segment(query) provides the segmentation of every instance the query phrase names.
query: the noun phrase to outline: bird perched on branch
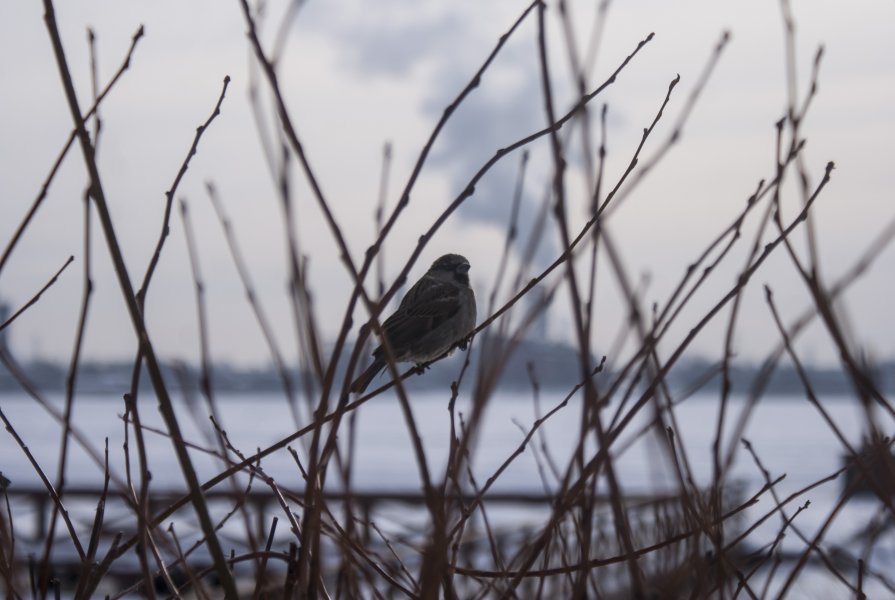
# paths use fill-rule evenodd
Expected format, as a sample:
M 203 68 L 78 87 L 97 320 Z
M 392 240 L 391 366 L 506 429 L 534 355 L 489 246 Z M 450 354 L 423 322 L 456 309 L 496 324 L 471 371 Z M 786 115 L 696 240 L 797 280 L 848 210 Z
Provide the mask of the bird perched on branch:
M 465 257 L 455 254 L 446 254 L 436 260 L 422 278 L 413 285 L 402 300 L 397 310 L 383 323 L 382 330 L 395 362 L 426 363 L 440 357 L 457 345 L 466 350 L 465 339 L 475 327 L 476 317 L 476 304 L 473 291 L 469 284 L 468 272 L 471 266 Z M 387 357 L 384 345 L 380 345 L 373 352 L 373 362 L 351 385 L 351 392 L 362 393 L 374 378 L 387 365 Z

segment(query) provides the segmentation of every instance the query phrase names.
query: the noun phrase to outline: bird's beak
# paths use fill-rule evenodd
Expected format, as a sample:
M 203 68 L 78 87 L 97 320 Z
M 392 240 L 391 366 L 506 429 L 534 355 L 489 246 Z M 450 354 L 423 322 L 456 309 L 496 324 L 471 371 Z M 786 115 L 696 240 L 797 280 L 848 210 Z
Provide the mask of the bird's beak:
M 456 269 L 459 273 L 465 274 L 469 272 L 470 267 L 469 263 L 463 263 L 459 265 L 458 265 Z

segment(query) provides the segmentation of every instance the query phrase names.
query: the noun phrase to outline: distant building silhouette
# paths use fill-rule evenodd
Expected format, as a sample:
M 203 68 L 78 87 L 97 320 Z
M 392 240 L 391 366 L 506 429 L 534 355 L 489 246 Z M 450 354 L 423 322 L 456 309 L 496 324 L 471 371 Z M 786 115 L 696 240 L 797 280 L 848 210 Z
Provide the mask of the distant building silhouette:
M 4 323 L 9 317 L 11 313 L 10 306 L 2 301 L 0 301 L 0 324 Z M 0 331 L 0 349 L 8 350 L 7 341 L 7 334 L 5 329 Z
M 549 306 L 545 306 L 540 308 L 539 312 L 531 324 L 527 334 L 527 339 L 540 342 L 546 342 L 548 333 L 548 316 Z M 532 311 L 537 310 L 539 306 L 545 302 L 547 293 L 541 285 L 526 296 L 528 300 L 526 310 Z

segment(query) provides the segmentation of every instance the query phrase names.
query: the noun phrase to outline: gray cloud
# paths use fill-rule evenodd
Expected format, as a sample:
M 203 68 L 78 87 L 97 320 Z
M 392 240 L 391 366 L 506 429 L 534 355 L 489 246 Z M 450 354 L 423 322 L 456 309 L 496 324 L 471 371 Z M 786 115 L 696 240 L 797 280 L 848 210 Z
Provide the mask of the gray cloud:
M 366 77 L 374 76 L 409 77 L 412 71 L 428 57 L 441 55 L 444 48 L 456 47 L 468 30 L 460 14 L 449 7 L 421 7 L 407 0 L 383 0 L 372 7 L 367 3 L 358 3 L 354 6 L 331 3 L 319 3 L 309 6 L 301 17 L 301 24 L 309 31 L 322 31 L 340 40 L 338 48 L 346 67 L 358 75 Z
M 327 27 L 336 27 L 345 43 L 340 46 L 341 60 L 359 77 L 423 77 L 428 82 L 421 109 L 434 125 L 446 107 L 467 84 L 498 39 L 450 8 L 429 11 L 421 16 L 416 10 L 412 20 L 402 18 L 403 0 L 392 0 L 377 6 L 376 11 L 348 11 L 337 14 L 334 9 L 324 9 L 312 18 Z M 522 28 L 506 46 L 484 77 L 481 86 L 470 94 L 450 119 L 436 143 L 429 161 L 429 167 L 448 174 L 452 194 L 460 194 L 472 177 L 497 150 L 543 126 L 544 118 L 534 42 L 531 30 Z M 476 193 L 457 211 L 458 218 L 504 229 L 509 221 L 521 154 L 517 152 L 495 165 L 476 187 Z M 543 161 L 531 160 L 520 207 L 518 249 L 523 248 L 541 210 L 545 189 Z M 538 248 L 535 258 L 536 265 L 555 258 L 555 245 L 548 234 Z M 550 157 L 534 149 L 534 156 Z
M 432 157 L 432 165 L 449 173 L 455 194 L 462 191 L 474 175 L 499 149 L 512 143 L 543 125 L 540 88 L 532 73 L 524 73 L 524 65 L 516 63 L 514 77 L 491 87 L 486 80 L 481 90 L 476 90 L 454 114 L 439 139 Z M 483 223 L 503 229 L 509 222 L 513 196 L 517 184 L 521 151 L 517 151 L 494 166 L 478 183 L 474 195 L 457 211 L 460 218 Z M 535 144 L 529 165 L 519 212 L 519 243 L 525 244 L 540 212 L 545 192 L 543 160 L 547 155 Z M 441 89 L 435 89 L 423 108 L 434 119 L 439 118 L 445 104 L 467 83 L 461 79 L 468 76 L 454 71 L 439 78 Z M 555 256 L 555 245 L 548 234 L 539 246 L 535 258 L 536 264 L 541 264 Z M 452 67 L 444 64 L 446 70 Z

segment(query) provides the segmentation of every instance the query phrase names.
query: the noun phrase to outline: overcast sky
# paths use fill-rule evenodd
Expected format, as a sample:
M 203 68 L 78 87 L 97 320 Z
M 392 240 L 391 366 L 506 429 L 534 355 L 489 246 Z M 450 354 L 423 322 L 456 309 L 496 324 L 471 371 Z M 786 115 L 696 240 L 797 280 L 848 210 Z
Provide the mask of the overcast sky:
M 130 68 L 101 107 L 100 169 L 132 280 L 141 279 L 160 231 L 165 196 L 196 131 L 217 101 L 225 74 L 233 78 L 220 116 L 206 133 L 178 193 L 191 208 L 207 295 L 213 358 L 247 364 L 264 364 L 270 358 L 250 310 L 204 187 L 213 181 L 230 216 L 263 305 L 275 325 L 279 346 L 294 357 L 287 296 L 282 216 L 264 159 L 248 97 L 251 58 L 238 1 L 67 2 L 56 5 L 63 40 L 83 107 L 90 103 L 87 27 L 96 32 L 100 78 L 104 83 L 116 71 L 138 26 L 146 27 Z M 608 180 L 617 180 L 676 73 L 682 80 L 644 156 L 650 156 L 667 135 L 723 30 L 733 36 L 679 143 L 607 222 L 632 278 L 650 275 L 644 303 L 663 302 L 698 253 L 735 217 L 760 179 L 774 176 L 774 122 L 784 114 L 786 93 L 781 12 L 776 1 L 731 2 L 638 0 L 611 4 L 590 85 L 602 81 L 650 31 L 657 35 L 591 109 L 608 104 Z M 423 144 L 443 111 L 528 3 L 514 0 L 435 2 L 403 0 L 323 2 L 308 0 L 291 27 L 279 71 L 288 104 L 316 175 L 358 262 L 373 238 L 383 143 L 391 141 L 394 151 L 388 202 L 393 207 Z M 823 274 L 828 283 L 848 270 L 870 241 L 895 215 L 895 2 L 795 1 L 800 93 L 804 93 L 816 47 L 825 45 L 819 91 L 804 127 L 806 164 L 816 184 L 828 160 L 837 168 L 815 211 Z M 511 39 L 481 83 L 441 134 L 386 252 L 388 276 L 396 276 L 419 237 L 493 152 L 545 124 L 538 68 L 535 19 L 529 18 Z M 0 4 L 0 242 L 4 247 L 34 199 L 72 126 L 38 1 L 11 0 Z M 40 301 L 6 330 L 19 356 L 66 360 L 71 352 L 83 285 L 83 159 L 74 147 L 51 186 L 48 197 L 0 276 L 0 298 L 18 309 L 73 254 L 76 260 Z M 410 275 L 415 279 L 438 254 L 452 250 L 470 257 L 473 283 L 481 300 L 488 296 L 500 253 L 520 156 L 514 153 L 496 167 L 431 242 Z M 151 336 L 162 358 L 196 360 L 198 346 L 195 304 L 181 217 L 176 214 L 148 300 L 147 319 Z M 297 230 L 308 258 L 316 310 L 326 335 L 336 332 L 351 286 L 321 217 L 296 168 Z M 743 318 L 735 346 L 740 357 L 757 361 L 779 341 L 760 286 L 771 284 L 783 315 L 795 316 L 810 304 L 808 294 L 783 253 L 760 270 L 744 297 Z M 895 356 L 895 321 L 892 317 L 895 250 L 889 248 L 848 294 L 845 304 L 858 343 L 881 358 Z M 92 266 L 95 288 L 85 348 L 88 357 L 106 359 L 132 356 L 136 342 L 95 221 Z M 668 351 L 731 284 L 743 260 L 737 257 L 710 282 L 663 347 Z M 527 225 L 535 217 L 547 185 L 549 156 L 544 143 L 534 146 L 521 213 Z M 595 333 L 598 342 L 612 338 L 626 315 L 608 271 L 604 271 Z M 565 46 L 552 2 L 548 15 L 554 86 L 562 107 L 572 98 Z M 836 356 L 823 330 L 817 327 L 797 343 L 805 359 L 830 363 Z M 578 45 L 586 48 L 594 21 L 594 2 L 571 2 Z M 548 330 L 553 339 L 569 339 L 568 299 L 558 295 Z M 718 356 L 726 313 L 694 343 L 695 352 Z M 270 48 L 284 4 L 269 1 L 263 36 Z M 535 260 L 544 265 L 558 251 L 552 222 Z M 586 180 L 578 160 L 567 175 L 574 191 Z M 584 201 L 572 200 L 573 223 L 584 223 Z M 798 196 L 788 192 L 786 206 L 797 208 Z

